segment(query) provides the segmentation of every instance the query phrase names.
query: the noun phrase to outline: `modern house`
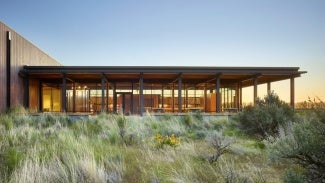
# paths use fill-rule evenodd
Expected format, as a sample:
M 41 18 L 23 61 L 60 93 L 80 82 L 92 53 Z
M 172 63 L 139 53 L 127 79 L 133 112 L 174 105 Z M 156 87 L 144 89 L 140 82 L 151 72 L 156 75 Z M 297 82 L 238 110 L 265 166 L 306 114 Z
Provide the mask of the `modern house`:
M 295 91 L 294 80 L 306 71 L 299 71 L 299 67 L 195 67 L 179 66 L 175 67 L 167 66 L 63 66 L 30 43 L 0 21 L 0 73 L 1 77 L 0 106 L 1 112 L 15 105 L 22 105 L 40 112 L 98 113 L 103 112 L 116 112 L 142 115 L 145 111 L 179 113 L 190 111 L 200 111 L 211 113 L 226 111 L 236 111 L 242 107 L 242 88 L 251 86 L 255 87 L 252 94 L 257 99 L 257 85 L 266 83 L 268 91 L 270 91 L 272 82 L 290 79 L 290 104 L 294 106 Z

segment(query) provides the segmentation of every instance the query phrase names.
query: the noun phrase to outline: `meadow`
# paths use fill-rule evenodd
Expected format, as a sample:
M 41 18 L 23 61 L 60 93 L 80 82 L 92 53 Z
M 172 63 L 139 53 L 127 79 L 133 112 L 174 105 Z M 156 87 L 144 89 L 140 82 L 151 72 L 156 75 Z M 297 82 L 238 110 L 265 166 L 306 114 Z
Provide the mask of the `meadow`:
M 189 113 L 182 116 L 174 116 L 167 114 L 156 116 L 148 114 L 143 117 L 105 114 L 74 120 L 65 115 L 43 114 L 32 116 L 22 108 L 18 108 L 0 116 L 0 182 L 122 182 L 232 182 L 310 182 L 307 176 L 308 170 L 298 163 L 285 158 L 281 154 L 281 150 L 288 152 L 285 148 L 290 148 L 286 142 L 290 127 L 292 132 L 296 129 L 295 124 L 279 130 L 276 135 L 263 136 L 252 132 L 247 133 L 243 127 L 243 123 L 239 123 L 240 116 L 205 117 L 200 113 Z M 322 133 L 321 139 L 317 139 L 321 149 L 316 149 L 321 155 L 321 163 L 324 163 L 324 140 Z M 298 114 L 300 122 L 311 119 L 311 114 Z M 314 180 L 325 181 L 322 177 Z M 281 143 L 287 144 L 282 148 Z

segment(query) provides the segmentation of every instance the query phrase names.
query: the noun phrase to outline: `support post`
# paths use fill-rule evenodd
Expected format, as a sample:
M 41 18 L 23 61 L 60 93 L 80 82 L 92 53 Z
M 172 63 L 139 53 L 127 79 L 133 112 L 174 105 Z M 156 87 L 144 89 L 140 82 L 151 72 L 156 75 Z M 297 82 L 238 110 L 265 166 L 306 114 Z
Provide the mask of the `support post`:
M 239 86 L 239 98 L 240 96 L 239 103 L 239 109 L 241 112 L 242 108 L 242 83 L 240 83 Z
M 109 85 L 107 81 L 106 86 L 106 97 L 107 95 L 106 104 L 106 111 L 108 114 L 109 110 Z
M 143 88 L 144 88 L 143 83 L 143 73 L 140 73 L 139 84 L 140 82 L 140 103 L 139 101 L 140 105 L 140 109 L 139 110 L 140 116 L 143 116 L 144 103 Z
M 172 111 L 174 114 L 175 110 L 175 90 L 174 92 L 175 88 L 175 84 L 173 82 L 172 87 Z
M 24 78 L 24 106 L 25 108 L 29 108 L 29 75 L 27 72 Z
M 179 73 L 178 78 L 178 113 L 181 113 L 182 111 L 182 73 Z
M 116 84 L 114 81 L 113 86 L 113 112 L 116 113 L 117 113 L 117 99 L 116 88 Z
M 196 87 L 194 87 L 194 107 L 196 108 L 197 107 L 196 96 Z
M 161 108 L 164 108 L 164 84 L 162 84 L 162 92 L 161 90 L 162 94 L 161 105 Z
M 253 100 L 255 101 L 253 101 L 255 106 L 256 103 L 257 101 L 257 94 L 258 90 L 257 92 L 258 81 L 258 77 L 256 75 L 254 78 L 254 91 L 253 98 L 254 96 Z
M 62 112 L 66 112 L 66 73 L 63 73 L 62 76 L 63 76 L 62 81 L 62 94 L 61 98 L 62 104 L 61 109 L 62 107 Z
M 131 94 L 130 98 L 131 102 L 130 105 L 130 109 L 132 115 L 134 112 L 133 108 L 134 109 L 133 101 L 134 103 L 133 99 L 134 85 L 134 84 L 132 81 L 131 88 L 131 92 L 130 96 Z
M 293 109 L 295 106 L 295 80 L 294 82 L 295 78 L 293 77 L 291 77 L 290 80 L 290 104 Z
M 76 112 L 76 86 L 74 81 L 73 84 L 73 112 Z
M 220 75 L 222 74 L 217 74 L 216 77 L 216 113 L 220 113 L 221 111 L 221 95 L 220 90 L 221 86 L 220 88 L 221 83 L 220 80 Z
M 204 111 L 207 112 L 207 83 L 205 83 L 204 90 Z
M 236 87 L 235 94 L 235 107 L 237 110 L 238 112 L 239 108 L 239 99 L 240 101 L 239 96 L 239 84 L 238 82 Z
M 43 92 L 42 87 L 42 83 L 40 80 L 39 85 L 39 89 L 38 87 L 39 93 L 39 102 L 38 100 L 39 107 L 39 111 L 42 111 L 43 109 Z
M 185 108 L 188 108 L 188 90 L 186 89 L 186 85 L 184 89 L 185 89 Z
M 88 97 L 87 95 L 88 99 L 88 112 L 92 112 L 91 109 L 91 101 L 90 103 L 91 95 L 91 90 L 89 87 L 88 92 Z
M 267 85 L 267 94 L 270 94 L 271 92 L 271 82 L 268 82 Z
M 104 74 L 101 78 L 101 100 L 102 98 L 101 103 L 101 111 L 102 113 L 105 112 L 105 79 Z

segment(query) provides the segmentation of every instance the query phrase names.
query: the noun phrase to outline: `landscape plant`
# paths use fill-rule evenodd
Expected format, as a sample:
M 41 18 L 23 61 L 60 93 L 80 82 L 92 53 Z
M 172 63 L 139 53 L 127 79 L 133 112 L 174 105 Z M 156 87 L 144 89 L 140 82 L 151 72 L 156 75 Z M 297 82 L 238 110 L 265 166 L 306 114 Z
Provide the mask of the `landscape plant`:
M 315 107 L 310 111 L 306 112 L 305 115 L 300 116 L 300 122 L 292 124 L 292 126 L 285 136 L 277 138 L 276 142 L 271 145 L 271 159 L 276 160 L 282 159 L 291 161 L 296 164 L 300 166 L 304 171 L 299 171 L 301 172 L 291 170 L 287 173 L 286 180 L 293 180 L 292 182 L 299 180 L 308 180 L 308 182 L 325 182 L 325 114 L 325 110 L 324 106 L 320 106 L 321 102 L 317 104 L 311 104 Z
M 238 121 L 242 130 L 248 135 L 254 135 L 259 137 L 262 139 L 266 139 L 272 136 L 279 136 L 279 128 L 286 128 L 286 123 L 295 121 L 295 114 L 293 109 L 287 104 L 278 97 L 274 92 L 271 92 L 262 99 L 257 98 L 255 106 L 248 106 L 242 109 L 244 110 L 238 114 Z
M 198 117 L 191 113 L 187 114 L 191 117 L 190 127 L 184 121 L 184 116 L 154 116 L 149 114 L 144 117 L 103 114 L 72 120 L 67 115 L 49 114 L 33 115 L 12 112 L 0 115 L 0 182 L 230 182 L 262 182 L 266 176 L 270 182 L 279 182 L 286 169 L 291 167 L 290 161 L 281 167 L 267 163 L 265 147 L 253 138 L 240 135 L 240 131 L 236 126 L 236 121 L 224 116 L 204 118 Z M 217 152 L 221 154 L 213 163 L 209 161 Z M 157 143 L 163 143 L 162 148 L 157 148 Z
M 208 158 L 208 161 L 211 163 L 216 162 L 222 154 L 226 153 L 232 143 L 234 143 L 234 138 L 232 137 L 224 136 L 222 132 L 222 131 L 215 131 L 211 132 L 207 135 L 206 140 L 211 147 L 215 150 L 214 154 Z

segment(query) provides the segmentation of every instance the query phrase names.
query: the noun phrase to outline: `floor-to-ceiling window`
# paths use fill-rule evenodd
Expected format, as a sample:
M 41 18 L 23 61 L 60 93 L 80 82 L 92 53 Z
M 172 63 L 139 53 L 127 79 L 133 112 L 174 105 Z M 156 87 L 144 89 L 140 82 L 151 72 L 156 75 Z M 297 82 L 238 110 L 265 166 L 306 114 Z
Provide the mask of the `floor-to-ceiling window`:
M 42 111 L 47 112 L 60 112 L 61 110 L 61 89 L 60 87 L 50 86 L 43 86 L 42 89 Z

